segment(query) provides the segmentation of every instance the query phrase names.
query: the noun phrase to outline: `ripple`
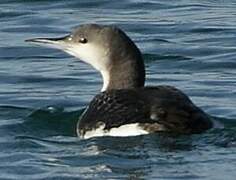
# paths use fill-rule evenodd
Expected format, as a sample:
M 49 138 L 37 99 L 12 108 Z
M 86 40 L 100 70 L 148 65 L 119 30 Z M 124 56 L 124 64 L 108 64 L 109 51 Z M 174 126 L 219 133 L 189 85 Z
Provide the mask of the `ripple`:
M 33 111 L 28 117 L 28 120 L 24 122 L 24 126 L 27 126 L 28 129 L 30 129 L 30 133 L 35 133 L 44 131 L 44 136 L 55 135 L 61 135 L 76 136 L 76 125 L 80 115 L 83 111 L 83 109 L 78 111 L 68 112 L 64 111 L 62 107 L 56 107 L 48 106 L 48 107 Z
M 0 2 L 0 38 L 0 147 L 0 179 L 147 179 L 236 179 L 235 166 L 236 128 L 235 99 L 236 95 L 235 86 L 235 9 L 236 3 L 232 1 L 214 1 L 210 0 L 195 2 L 185 0 L 179 1 L 132 0 L 126 1 L 93 0 L 81 1 L 19 0 L 5 0 Z M 83 23 L 92 22 L 117 25 L 125 30 L 138 45 L 142 52 L 146 63 L 147 77 L 147 84 L 166 84 L 176 86 L 185 92 L 201 107 L 222 125 L 201 134 L 186 136 L 179 136 L 168 134 L 154 134 L 142 136 L 121 138 L 113 137 L 94 138 L 86 140 L 79 139 L 76 134 L 76 124 L 86 105 L 99 90 L 101 83 L 101 77 L 92 68 L 59 51 L 26 44 L 23 40 L 34 37 L 54 37 L 69 33 L 71 28 Z
M 180 55 L 166 55 L 150 54 L 143 54 L 143 56 L 146 62 L 149 63 L 147 62 L 158 61 L 167 60 L 172 61 L 170 60 L 176 61 L 187 60 L 191 60 L 191 58 L 189 57 L 184 56 Z
M 221 32 L 225 32 L 229 30 L 233 30 L 234 29 L 229 29 L 221 27 L 222 28 L 218 27 L 205 27 L 203 28 L 196 28 L 191 30 L 190 32 L 195 33 L 208 33 Z

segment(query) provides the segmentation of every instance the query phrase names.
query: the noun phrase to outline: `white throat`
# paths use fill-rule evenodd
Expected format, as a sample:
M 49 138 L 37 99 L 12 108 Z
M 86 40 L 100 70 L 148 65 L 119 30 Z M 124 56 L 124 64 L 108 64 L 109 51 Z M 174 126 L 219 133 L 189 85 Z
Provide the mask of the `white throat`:
M 73 56 L 74 56 L 91 65 L 96 69 L 102 74 L 103 82 L 103 86 L 101 90 L 101 92 L 106 91 L 108 87 L 110 79 L 110 75 L 108 70 L 109 62 L 109 49 L 101 49 L 96 46 L 92 44 L 85 44 L 87 45 L 82 45 L 76 46 L 76 45 L 62 49 L 65 51 Z

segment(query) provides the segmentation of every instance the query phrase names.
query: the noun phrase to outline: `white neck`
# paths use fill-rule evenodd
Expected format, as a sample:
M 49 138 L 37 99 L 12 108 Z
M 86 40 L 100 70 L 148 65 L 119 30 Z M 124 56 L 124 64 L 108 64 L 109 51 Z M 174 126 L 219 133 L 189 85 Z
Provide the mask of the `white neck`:
M 102 76 L 103 80 L 103 86 L 101 90 L 101 92 L 103 92 L 107 90 L 109 83 L 110 79 L 110 75 L 108 71 L 101 71 Z

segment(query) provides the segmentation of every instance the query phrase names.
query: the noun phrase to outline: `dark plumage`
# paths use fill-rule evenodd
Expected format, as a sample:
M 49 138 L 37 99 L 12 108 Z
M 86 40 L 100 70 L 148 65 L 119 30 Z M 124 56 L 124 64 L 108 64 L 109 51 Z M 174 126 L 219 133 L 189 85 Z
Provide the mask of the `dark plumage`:
M 159 86 L 155 87 L 147 87 L 132 89 L 109 90 L 96 95 L 91 102 L 83 115 L 82 115 L 78 124 L 79 132 L 83 137 L 86 131 L 90 131 L 99 127 L 104 122 L 106 131 L 112 128 L 116 128 L 125 124 L 139 123 L 146 131 L 153 132 L 164 131 L 184 134 L 199 133 L 210 128 L 212 124 L 209 116 L 193 104 L 187 96 L 176 88 L 169 86 Z

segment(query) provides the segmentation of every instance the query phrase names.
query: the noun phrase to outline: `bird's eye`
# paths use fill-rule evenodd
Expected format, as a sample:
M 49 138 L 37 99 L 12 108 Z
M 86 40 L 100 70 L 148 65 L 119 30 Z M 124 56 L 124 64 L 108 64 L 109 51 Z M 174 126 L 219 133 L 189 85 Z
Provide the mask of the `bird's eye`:
M 84 44 L 87 43 L 87 39 L 85 38 L 81 38 L 80 37 L 79 42 Z

